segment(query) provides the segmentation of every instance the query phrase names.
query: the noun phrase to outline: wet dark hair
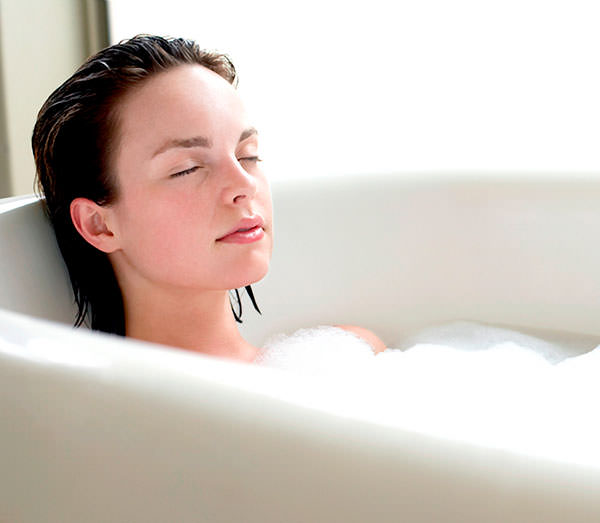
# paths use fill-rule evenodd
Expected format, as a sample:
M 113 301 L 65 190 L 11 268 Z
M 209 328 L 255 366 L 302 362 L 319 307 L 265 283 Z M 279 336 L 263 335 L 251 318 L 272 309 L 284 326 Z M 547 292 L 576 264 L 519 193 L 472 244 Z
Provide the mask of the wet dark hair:
M 76 230 L 70 217 L 70 204 L 75 198 L 85 197 L 101 205 L 111 204 L 119 197 L 115 174 L 111 170 L 111 157 L 117 145 L 118 120 L 117 113 L 120 100 L 132 89 L 156 74 L 183 64 L 199 64 L 215 72 L 235 86 L 237 82 L 235 67 L 226 55 L 200 49 L 194 41 L 178 38 L 166 38 L 149 35 L 139 35 L 133 38 L 108 47 L 88 59 L 74 74 L 52 93 L 40 110 L 32 135 L 32 145 L 37 171 L 36 179 L 37 189 L 45 196 L 45 208 L 54 229 L 58 245 L 67 266 L 78 310 L 74 324 L 78 326 L 88 322 L 93 329 L 125 336 L 125 324 L 123 298 L 112 266 L 107 255 L 89 244 Z M 238 313 L 234 308 L 230 295 L 230 305 L 236 321 L 241 323 L 242 307 L 239 291 L 235 289 Z M 256 310 L 260 313 L 250 285 L 245 288 Z

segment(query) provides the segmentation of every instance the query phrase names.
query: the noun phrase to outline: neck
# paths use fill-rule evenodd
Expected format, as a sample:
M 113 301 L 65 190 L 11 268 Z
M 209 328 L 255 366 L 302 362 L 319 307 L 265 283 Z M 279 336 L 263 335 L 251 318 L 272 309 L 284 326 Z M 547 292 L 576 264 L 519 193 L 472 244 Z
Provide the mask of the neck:
M 246 342 L 239 332 L 230 305 L 227 291 L 206 291 L 202 293 L 171 289 L 151 296 L 136 296 L 131 293 L 132 289 L 127 289 L 124 300 L 126 335 L 138 339 L 172 346 L 205 354 L 250 362 L 256 357 L 259 350 Z

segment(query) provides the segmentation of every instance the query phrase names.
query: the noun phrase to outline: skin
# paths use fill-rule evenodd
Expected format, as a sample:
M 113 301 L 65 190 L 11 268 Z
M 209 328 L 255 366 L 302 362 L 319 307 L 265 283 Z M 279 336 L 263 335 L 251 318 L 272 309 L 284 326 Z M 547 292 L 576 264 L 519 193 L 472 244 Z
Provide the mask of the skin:
M 116 173 L 118 197 L 113 204 L 101 206 L 81 197 L 71 203 L 72 222 L 87 241 L 108 254 L 124 296 L 126 336 L 243 361 L 253 361 L 259 349 L 246 342 L 240 334 L 231 310 L 227 289 L 241 288 L 262 279 L 268 271 L 273 242 L 272 202 L 268 180 L 260 168 L 257 135 L 237 91 L 219 75 L 199 65 L 183 65 L 158 74 L 128 93 L 118 107 L 118 146 L 112 158 L 112 171 Z M 223 243 L 217 240 L 236 227 L 241 218 L 260 215 L 264 219 L 263 238 L 250 244 Z M 375 334 L 355 326 L 341 326 L 376 344 Z
M 335 326 L 346 330 L 355 334 L 361 338 L 369 343 L 372 347 L 375 354 L 377 354 L 385 350 L 386 346 L 384 342 L 376 335 L 371 331 L 365 328 L 353 325 L 335 325 Z

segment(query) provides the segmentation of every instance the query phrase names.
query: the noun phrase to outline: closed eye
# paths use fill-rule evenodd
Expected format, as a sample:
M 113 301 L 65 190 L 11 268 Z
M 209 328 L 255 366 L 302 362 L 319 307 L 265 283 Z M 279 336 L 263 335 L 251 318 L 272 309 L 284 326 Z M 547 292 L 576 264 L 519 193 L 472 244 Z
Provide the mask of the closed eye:
M 183 176 L 190 174 L 201 168 L 198 166 L 194 166 L 192 167 L 175 173 L 170 175 L 171 178 Z
M 246 157 L 238 158 L 238 162 L 247 161 L 252 163 L 256 163 L 262 161 L 258 156 L 250 156 Z

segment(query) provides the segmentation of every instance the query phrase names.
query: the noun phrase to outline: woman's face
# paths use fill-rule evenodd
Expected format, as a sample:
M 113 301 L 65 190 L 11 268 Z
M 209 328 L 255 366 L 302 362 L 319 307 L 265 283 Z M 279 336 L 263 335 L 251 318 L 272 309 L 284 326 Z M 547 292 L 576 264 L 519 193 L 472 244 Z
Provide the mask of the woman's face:
M 199 65 L 183 65 L 158 74 L 127 94 L 118 109 L 118 146 L 112 157 L 112 169 L 117 179 L 117 199 L 110 207 L 111 227 L 120 247 L 110 255 L 119 278 L 138 279 L 161 286 L 207 290 L 218 290 L 239 288 L 262 279 L 267 272 L 272 250 L 272 205 L 269 184 L 258 163 L 258 138 L 236 90 L 219 75 Z M 248 217 L 263 219 L 263 231 L 258 230 L 258 239 L 249 243 L 226 242 L 219 239 L 238 227 L 240 220 Z

